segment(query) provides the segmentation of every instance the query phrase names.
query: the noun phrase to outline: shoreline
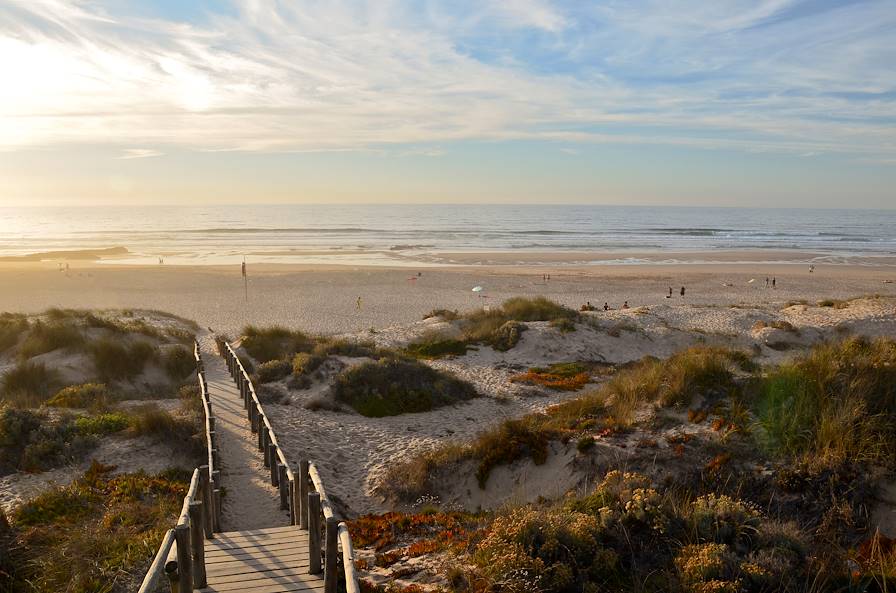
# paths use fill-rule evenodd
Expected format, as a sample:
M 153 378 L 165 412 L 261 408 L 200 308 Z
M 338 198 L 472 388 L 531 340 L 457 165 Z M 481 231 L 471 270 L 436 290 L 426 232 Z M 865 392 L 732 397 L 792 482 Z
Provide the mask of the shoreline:
M 94 249 L 58 250 L 0 257 L 0 264 L 89 265 L 107 267 L 227 267 L 241 264 L 244 258 L 250 266 L 291 267 L 407 269 L 417 267 L 425 269 L 460 269 L 468 267 L 559 267 L 565 269 L 605 267 L 630 267 L 698 265 L 788 265 L 896 267 L 896 254 L 838 253 L 814 250 L 753 248 L 708 250 L 606 250 L 594 251 L 572 250 L 496 250 L 434 251 L 359 249 L 302 249 L 265 252 L 251 251 L 241 254 L 199 256 L 192 254 L 176 253 L 144 255 L 119 246 Z M 158 262 L 164 257 L 164 265 Z

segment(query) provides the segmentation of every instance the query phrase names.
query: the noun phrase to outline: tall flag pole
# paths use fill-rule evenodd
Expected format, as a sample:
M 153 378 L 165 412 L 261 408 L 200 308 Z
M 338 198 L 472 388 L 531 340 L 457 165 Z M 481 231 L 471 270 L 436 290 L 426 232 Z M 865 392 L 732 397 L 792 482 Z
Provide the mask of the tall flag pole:
M 241 271 L 244 282 L 245 300 L 248 301 L 247 273 L 246 267 L 245 256 L 242 263 Z

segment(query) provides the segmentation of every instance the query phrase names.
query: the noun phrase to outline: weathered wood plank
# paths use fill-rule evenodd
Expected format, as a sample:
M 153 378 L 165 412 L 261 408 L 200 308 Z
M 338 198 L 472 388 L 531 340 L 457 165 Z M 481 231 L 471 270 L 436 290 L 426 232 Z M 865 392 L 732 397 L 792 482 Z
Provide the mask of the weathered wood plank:
M 236 562 L 248 561 L 252 560 L 273 562 L 278 561 L 288 561 L 299 556 L 302 552 L 298 550 L 292 550 L 288 549 L 279 551 L 276 553 L 268 553 L 252 551 L 241 553 L 237 552 L 228 556 L 220 556 L 213 558 L 209 558 L 207 564 L 213 566 Z
M 307 547 L 308 535 L 301 537 L 294 537 L 290 535 L 285 535 L 269 538 L 229 538 L 226 540 L 216 539 L 207 541 L 206 552 L 223 551 L 237 548 L 252 547 L 261 547 L 269 545 L 273 545 L 293 543 Z
M 267 555 L 272 556 L 287 553 L 292 550 L 305 550 L 307 547 L 295 542 L 277 542 L 272 544 L 250 545 L 228 549 L 215 549 L 207 548 L 205 557 L 207 561 L 217 560 L 224 558 L 235 557 L 242 554 L 252 554 L 258 556 L 262 556 Z
M 263 572 L 273 570 L 307 568 L 308 564 L 305 560 L 295 558 L 284 561 L 276 561 L 270 562 L 255 560 L 249 560 L 209 566 L 207 572 L 208 578 L 208 582 L 215 582 L 215 577 L 237 574 L 242 574 L 254 572 Z

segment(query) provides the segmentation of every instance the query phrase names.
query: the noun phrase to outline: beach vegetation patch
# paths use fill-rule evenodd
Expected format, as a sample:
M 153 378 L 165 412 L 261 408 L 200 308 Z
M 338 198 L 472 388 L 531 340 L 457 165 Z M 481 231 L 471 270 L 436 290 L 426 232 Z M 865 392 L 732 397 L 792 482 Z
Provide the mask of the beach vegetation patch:
M 79 417 L 75 421 L 75 426 L 81 433 L 96 436 L 105 436 L 119 432 L 127 428 L 130 424 L 130 419 L 126 414 L 119 412 L 111 412 L 92 416 Z
M 29 324 L 26 316 L 21 314 L 3 313 L 0 316 L 0 354 L 8 350 L 17 344 L 20 338 L 29 329 Z
M 465 340 L 472 343 L 485 343 L 501 351 L 509 350 L 517 344 L 525 327 L 524 322 L 545 321 L 555 321 L 561 324 L 563 319 L 572 322 L 578 319 L 580 314 L 572 309 L 554 302 L 544 297 L 517 297 L 506 300 L 500 307 L 492 309 L 479 309 L 465 314 L 461 325 Z
M 292 330 L 279 326 L 274 326 L 265 328 L 249 325 L 244 328 L 243 333 L 242 346 L 250 356 L 260 363 L 281 359 L 286 359 L 298 352 L 308 352 L 314 345 L 314 340 L 303 332 Z
M 760 436 L 770 449 L 787 456 L 804 457 L 808 460 L 830 464 L 849 459 L 856 461 L 872 461 L 892 463 L 896 460 L 896 451 L 892 446 L 896 429 L 896 341 L 882 338 L 877 340 L 855 337 L 842 341 L 818 345 L 806 354 L 780 366 L 768 374 L 755 401 L 755 412 L 762 430 Z
M 47 323 L 39 320 L 30 325 L 30 329 L 19 347 L 18 354 L 21 359 L 26 360 L 42 354 L 61 349 L 74 350 L 82 347 L 85 341 L 81 332 L 75 327 L 57 322 Z
M 103 409 L 107 407 L 111 404 L 112 398 L 105 384 L 99 383 L 85 383 L 87 384 L 73 385 L 64 388 L 59 391 L 44 404 L 50 407 L 66 408 Z
M 196 362 L 192 351 L 183 346 L 178 345 L 165 349 L 161 357 L 162 364 L 172 381 L 179 382 L 192 375 L 196 370 Z
M 348 405 L 364 416 L 375 417 L 391 416 L 405 413 L 422 412 L 468 400 L 477 396 L 476 390 L 472 385 L 449 374 L 416 361 L 393 358 L 386 358 L 365 363 L 349 369 L 339 375 L 333 385 L 332 390 L 336 399 Z
M 544 367 L 532 367 L 525 373 L 511 377 L 511 381 L 521 383 L 540 386 L 559 391 L 575 391 L 585 386 L 591 379 L 591 374 L 585 366 L 579 363 L 557 363 Z
M 50 395 L 59 382 L 59 374 L 42 363 L 25 361 L 18 364 L 4 373 L 0 381 L 3 397 L 9 401 L 16 401 L 24 405 L 38 405 Z
M 142 373 L 146 365 L 158 357 L 158 349 L 150 343 L 141 340 L 128 344 L 113 339 L 105 338 L 91 344 L 90 354 L 96 370 L 100 378 L 105 381 L 116 380 L 129 380 Z
M 53 419 L 43 412 L 13 408 L 3 404 L 0 408 L 0 473 L 5 474 L 15 471 L 41 471 L 79 460 L 96 445 L 95 438 L 83 433 L 75 426 L 72 416 L 64 416 Z
M 139 580 L 140 573 L 155 553 L 156 547 L 179 513 L 190 476 L 183 470 L 169 470 L 156 475 L 137 473 L 112 475 L 113 467 L 96 464 L 69 486 L 49 490 L 18 507 L 10 516 L 11 537 L 17 558 L 14 572 L 3 577 L 6 590 L 40 593 L 63 591 L 82 593 L 110 590 L 109 585 L 129 578 Z
M 423 316 L 423 319 L 438 318 L 444 321 L 451 321 L 459 319 L 461 317 L 457 310 L 439 309 L 435 309 Z
M 255 373 L 257 382 L 263 384 L 278 381 L 286 377 L 291 373 L 293 366 L 289 361 L 283 360 L 272 360 L 261 364 L 256 368 Z
M 440 334 L 435 333 L 425 335 L 411 343 L 404 349 L 405 353 L 414 358 L 429 359 L 436 359 L 451 356 L 463 356 L 467 351 L 469 347 L 467 342 L 460 340 L 446 337 Z

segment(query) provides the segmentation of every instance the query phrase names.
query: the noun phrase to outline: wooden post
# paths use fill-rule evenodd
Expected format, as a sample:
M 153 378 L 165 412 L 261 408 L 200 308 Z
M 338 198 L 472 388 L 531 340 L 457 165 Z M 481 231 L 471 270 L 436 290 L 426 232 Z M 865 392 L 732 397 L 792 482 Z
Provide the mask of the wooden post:
M 199 487 L 202 499 L 202 522 L 205 538 L 209 539 L 213 538 L 212 503 L 212 490 L 211 477 L 208 464 L 199 467 L 200 473 L 200 480 Z
M 277 487 L 279 484 L 279 477 L 278 462 L 277 446 L 271 442 L 268 446 L 268 456 L 270 471 L 271 485 Z
M 250 411 L 250 428 L 252 433 L 258 433 L 258 416 L 257 409 L 253 402 L 249 409 Z
M 222 515 L 222 504 L 220 486 L 220 470 L 216 470 L 212 472 L 213 498 L 213 532 L 221 532 L 220 522 Z
M 309 545 L 308 549 L 309 553 L 309 574 L 316 575 L 322 573 L 321 560 L 320 519 L 320 494 L 316 492 L 312 492 L 308 494 L 308 505 Z
M 207 584 L 204 551 L 204 533 L 202 523 L 203 506 L 201 502 L 197 501 L 192 501 L 188 507 L 188 511 L 190 522 L 190 534 L 193 569 L 193 584 L 194 588 L 204 588 Z
M 291 525 L 298 526 L 300 521 L 299 519 L 298 496 L 298 487 L 296 479 L 294 477 L 289 479 L 289 504 Z
M 210 415 L 208 419 L 209 425 L 209 430 L 211 433 L 215 433 L 216 427 L 216 420 L 215 416 L 211 415 Z
M 193 576 L 190 545 L 190 529 L 188 525 L 184 524 L 178 524 L 175 528 L 175 538 L 177 549 L 177 557 L 178 577 L 179 591 L 188 593 L 193 591 Z
M 338 520 L 333 516 L 326 518 L 325 533 L 325 593 L 337 593 L 337 561 L 338 547 L 337 543 L 338 539 Z
M 270 460 L 269 456 L 270 448 L 269 446 L 270 442 L 270 432 L 266 425 L 263 428 L 263 440 L 262 451 L 264 458 L 264 467 L 270 467 Z
M 259 409 L 258 420 L 258 450 L 263 452 L 265 447 L 264 440 L 264 424 Z
M 289 510 L 289 490 L 290 486 L 287 475 L 287 466 L 282 463 L 277 463 L 278 473 L 278 485 L 280 497 L 280 510 Z
M 165 564 L 165 574 L 168 579 L 171 593 L 179 593 L 178 572 L 176 561 L 170 561 Z
M 299 464 L 298 503 L 299 503 L 297 515 L 299 519 L 299 525 L 301 529 L 308 529 L 308 519 L 307 502 L 308 498 L 309 468 L 309 461 L 302 459 Z

